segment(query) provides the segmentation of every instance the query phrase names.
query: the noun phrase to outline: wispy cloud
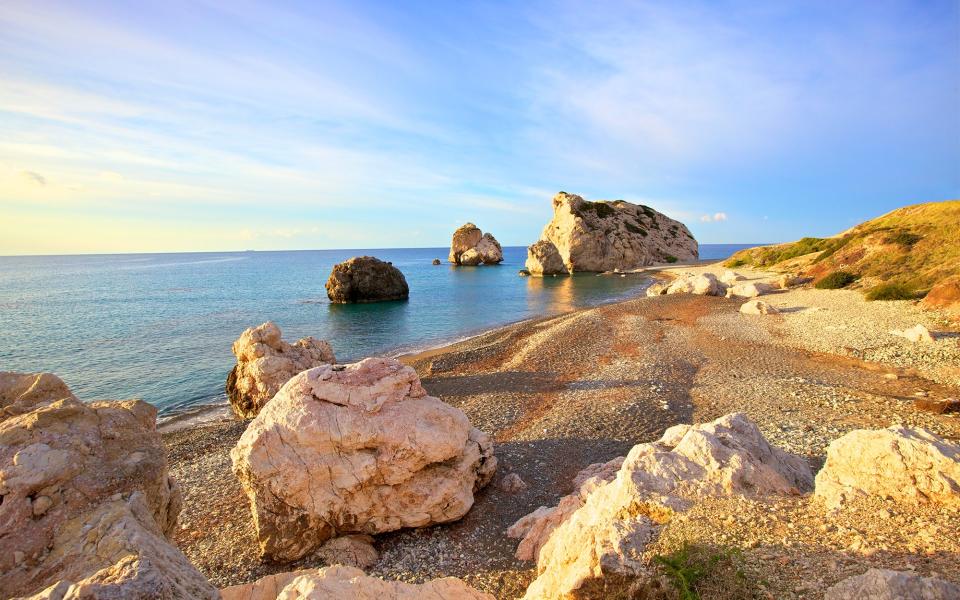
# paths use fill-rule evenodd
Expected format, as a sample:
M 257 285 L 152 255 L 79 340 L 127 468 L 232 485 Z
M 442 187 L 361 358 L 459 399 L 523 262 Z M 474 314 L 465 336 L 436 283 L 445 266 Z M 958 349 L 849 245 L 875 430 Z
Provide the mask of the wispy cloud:
M 45 186 L 47 183 L 47 179 L 42 175 L 36 172 L 32 171 L 25 170 L 21 172 L 22 176 L 26 178 L 26 180 L 34 184 Z
M 717 222 L 723 222 L 727 220 L 727 214 L 724 212 L 717 212 L 711 215 L 707 214 L 702 215 L 699 220 L 704 223 Z

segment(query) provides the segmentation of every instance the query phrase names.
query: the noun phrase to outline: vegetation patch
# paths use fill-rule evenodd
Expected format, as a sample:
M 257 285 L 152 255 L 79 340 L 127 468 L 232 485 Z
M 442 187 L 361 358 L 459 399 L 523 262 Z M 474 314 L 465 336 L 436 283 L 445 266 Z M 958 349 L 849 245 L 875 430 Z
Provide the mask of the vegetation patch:
M 680 600 L 706 600 L 710 599 L 737 600 L 746 600 L 760 597 L 759 588 L 753 580 L 747 576 L 742 567 L 742 555 L 737 549 L 717 548 L 697 544 L 685 543 L 671 554 L 655 556 L 654 561 L 672 586 Z
M 676 263 L 678 260 L 678 258 L 672 255 L 665 255 L 664 260 L 668 263 Z
M 604 218 L 609 217 L 614 215 L 617 210 L 605 202 L 595 202 L 585 201 L 580 208 L 579 216 L 583 216 L 583 213 L 588 212 L 592 212 L 599 217 Z
M 625 226 L 627 230 L 633 233 L 643 235 L 645 238 L 648 234 L 646 230 L 630 222 L 625 222 Z
M 815 284 L 816 289 L 840 289 L 849 285 L 859 278 L 855 275 L 846 271 L 836 271 L 824 277 L 824 278 Z
M 649 207 L 644 205 L 640 205 L 640 209 L 648 218 L 655 219 L 656 213 L 653 209 Z
M 866 293 L 866 300 L 871 301 L 909 300 L 917 298 L 917 293 L 904 284 L 896 283 L 889 283 L 875 286 Z
M 922 236 L 904 230 L 900 230 L 888 236 L 883 241 L 888 244 L 894 244 L 899 245 L 905 248 L 910 248 L 922 239 Z

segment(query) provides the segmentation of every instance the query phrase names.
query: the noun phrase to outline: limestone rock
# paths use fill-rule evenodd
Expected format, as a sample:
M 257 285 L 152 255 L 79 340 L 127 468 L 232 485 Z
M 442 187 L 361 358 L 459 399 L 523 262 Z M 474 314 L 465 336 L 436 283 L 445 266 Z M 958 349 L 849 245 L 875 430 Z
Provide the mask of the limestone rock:
M 895 335 L 906 338 L 909 341 L 915 343 L 935 343 L 935 339 L 927 328 L 921 324 L 918 324 L 913 327 L 902 331 L 897 331 L 891 332 Z
M 805 280 L 804 278 L 800 277 L 790 274 L 783 274 L 778 278 L 776 286 L 780 289 L 786 290 L 794 286 L 802 284 Z
M 271 322 L 267 322 L 259 326 L 245 330 L 232 346 L 232 350 L 238 361 L 227 377 L 226 392 L 235 413 L 242 418 L 253 418 L 287 381 L 295 374 L 312 367 L 337 362 L 328 342 L 310 337 L 302 338 L 293 345 L 282 340 L 280 327 Z
M 625 271 L 659 263 L 695 261 L 698 257 L 698 244 L 684 225 L 648 207 L 633 204 L 620 200 L 608 202 L 590 202 L 577 195 L 560 192 L 553 199 L 553 217 L 543 230 L 539 240 L 549 242 L 556 248 L 567 272 L 604 272 L 619 269 Z M 561 270 L 554 268 L 547 269 L 543 258 L 551 251 L 535 244 L 528 249 L 528 269 L 534 274 L 561 274 Z M 544 265 L 542 269 L 534 268 L 537 264 Z
M 864 574 L 847 578 L 825 591 L 824 600 L 951 600 L 960 598 L 960 586 L 940 579 L 922 577 L 913 573 L 871 568 Z
M 482 232 L 477 226 L 472 223 L 466 223 L 455 231 L 452 237 L 451 246 L 448 258 L 449 262 L 455 264 L 461 264 L 461 255 L 465 252 L 476 247 L 482 236 Z
M 556 507 L 540 507 L 533 512 L 521 518 L 507 530 L 507 537 L 521 539 L 514 556 L 519 560 L 537 560 L 541 549 L 555 529 L 581 507 L 590 492 L 613 479 L 626 457 L 619 457 L 605 463 L 595 463 L 580 471 L 575 477 L 573 483 L 575 491 L 561 499 Z
M 730 285 L 735 284 L 746 279 L 745 277 L 735 272 L 730 270 L 726 270 L 721 274 L 720 279 L 721 282 Z
M 373 546 L 373 539 L 370 535 L 360 535 L 350 535 L 334 538 L 325 542 L 315 554 L 328 565 L 338 564 L 363 569 L 371 567 L 379 561 L 379 554 Z
M 681 425 L 668 429 L 659 441 L 635 446 L 629 453 L 612 481 L 598 484 L 585 498 L 583 505 L 557 527 L 539 552 L 537 576 L 523 597 L 530 600 L 544 598 L 571 598 L 584 596 L 584 590 L 599 588 L 605 583 L 643 576 L 647 569 L 640 557 L 647 544 L 659 535 L 660 525 L 674 513 L 686 510 L 701 497 L 765 494 L 795 494 L 810 487 L 813 479 L 808 466 L 802 459 L 770 446 L 753 423 L 742 414 L 731 414 L 712 422 L 695 426 Z
M 62 399 L 75 399 L 73 394 L 59 377 L 50 373 L 30 373 L 0 372 L 0 420 L 32 410 L 41 404 L 45 404 Z
M 495 600 L 493 596 L 474 589 L 459 579 L 450 577 L 431 580 L 421 584 L 412 584 L 396 581 L 387 581 L 366 575 L 358 569 L 340 565 L 314 570 L 306 570 L 269 576 L 250 584 L 229 587 L 221 590 L 223 600 L 326 600 L 330 599 L 347 600 L 419 600 L 427 598 L 441 600 Z
M 743 297 L 748 298 L 768 294 L 773 291 L 773 287 L 769 284 L 760 282 L 749 282 L 747 283 L 739 283 L 734 285 L 729 288 L 728 293 L 731 296 Z
M 439 258 L 434 258 L 431 264 L 434 266 L 438 266 L 441 265 L 441 262 Z
M 215 599 L 219 597 L 218 592 L 176 547 L 168 541 L 158 527 L 141 491 L 135 491 L 106 501 L 86 512 L 61 524 L 52 542 L 52 548 L 37 565 L 38 571 L 23 575 L 27 582 L 21 587 L 2 587 L 7 591 L 22 592 L 55 582 L 31 596 L 29 600 L 68 600 L 88 598 L 146 600 L 178 600 Z
M 665 282 L 655 282 L 648 287 L 645 293 L 647 297 L 653 297 L 662 295 L 666 294 L 669 287 L 669 283 Z
M 371 358 L 352 365 L 321 366 L 300 373 L 287 382 L 248 427 L 231 453 L 234 470 L 250 500 L 263 556 L 276 560 L 295 560 L 316 549 L 324 540 L 347 533 L 376 533 L 460 519 L 473 504 L 475 491 L 490 481 L 497 466 L 490 437 L 471 426 L 464 412 L 426 394 L 414 370 L 391 358 Z
M 165 534 L 173 530 L 181 505 L 181 492 L 168 472 L 164 449 L 155 427 L 156 409 L 143 401 L 97 402 L 85 404 L 76 399 L 59 378 L 49 374 L 18 375 L 5 372 L 0 379 L 0 396 L 6 404 L 0 426 L 0 597 L 35 593 L 60 580 L 81 581 L 105 566 L 84 561 L 85 553 L 71 554 L 69 570 L 59 557 L 68 551 L 64 545 L 77 541 L 63 537 L 69 526 L 118 494 L 138 493 L 146 518 L 138 518 L 146 528 Z M 32 410 L 16 413 L 30 405 Z
M 756 315 L 760 315 L 779 314 L 779 310 L 772 306 L 766 302 L 758 300 L 752 300 L 741 305 L 739 312 L 743 314 Z
M 502 247 L 492 234 L 483 232 L 472 223 L 467 223 L 459 228 L 454 232 L 448 259 L 450 263 L 466 266 L 475 266 L 481 264 L 491 265 L 498 264 L 503 261 Z
M 895 426 L 880 430 L 855 430 L 832 442 L 828 448 L 826 462 L 816 478 L 816 495 L 824 499 L 828 507 L 835 508 L 858 496 L 875 496 L 906 504 L 929 503 L 960 508 L 960 444 L 949 442 L 924 429 L 911 429 Z
M 692 287 L 691 292 L 696 295 L 722 296 L 725 294 L 727 286 L 720 282 L 715 275 L 708 273 L 704 273 L 694 277 L 691 283 Z
M 408 285 L 402 272 L 391 264 L 369 256 L 353 258 L 335 265 L 326 284 L 326 288 L 329 299 L 335 303 L 363 303 L 407 299 L 409 295 Z
M 532 275 L 538 275 L 542 276 L 568 274 L 568 270 L 560 253 L 556 246 L 550 240 L 541 240 L 528 247 L 528 256 L 525 263 L 526 270 Z

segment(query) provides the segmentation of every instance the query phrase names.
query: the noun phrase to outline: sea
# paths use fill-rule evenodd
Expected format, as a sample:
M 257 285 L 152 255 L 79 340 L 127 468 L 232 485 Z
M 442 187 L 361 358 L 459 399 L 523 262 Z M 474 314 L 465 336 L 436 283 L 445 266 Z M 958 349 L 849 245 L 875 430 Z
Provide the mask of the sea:
M 289 342 L 308 335 L 330 341 L 339 362 L 351 362 L 372 355 L 397 355 L 444 345 L 503 325 L 641 295 L 651 280 L 645 275 L 578 274 L 571 277 L 518 277 L 526 257 L 526 247 L 504 247 L 504 262 L 499 266 L 455 267 L 446 264 L 446 248 L 44 256 L 0 257 L 0 371 L 54 372 L 83 400 L 140 398 L 156 406 L 162 418 L 226 402 L 224 382 L 235 361 L 230 346 L 243 330 L 270 320 L 278 324 Z M 330 304 L 323 288 L 332 266 L 358 255 L 372 255 L 391 262 L 403 272 L 411 289 L 408 301 L 350 305 Z M 701 260 L 723 259 L 736 251 L 756 244 L 701 244 Z M 444 262 L 439 267 L 430 264 L 435 257 Z

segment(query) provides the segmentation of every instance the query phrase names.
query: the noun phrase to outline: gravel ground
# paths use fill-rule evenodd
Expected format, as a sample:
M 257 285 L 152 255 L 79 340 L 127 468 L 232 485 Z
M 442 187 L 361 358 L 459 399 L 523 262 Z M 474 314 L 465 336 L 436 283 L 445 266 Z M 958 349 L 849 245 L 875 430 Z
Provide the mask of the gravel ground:
M 956 337 L 942 336 L 945 355 L 904 352 L 891 364 L 876 364 L 879 355 L 861 356 L 836 348 L 874 348 L 889 342 L 886 327 L 902 328 L 922 322 L 910 306 L 892 307 L 886 321 L 873 320 L 868 333 L 856 333 L 847 292 L 790 292 L 770 297 L 800 308 L 822 303 L 803 326 L 790 324 L 803 310 L 770 317 L 750 317 L 738 314 L 740 302 L 718 298 L 673 296 L 634 300 L 513 326 L 407 360 L 419 371 L 427 390 L 465 411 L 475 425 L 495 435 L 500 463 L 496 480 L 478 495 L 474 508 L 458 523 L 380 535 L 375 543 L 382 557 L 371 573 L 411 581 L 452 574 L 503 599 L 520 596 L 533 575 L 533 565 L 513 558 L 516 542 L 505 537 L 505 529 L 520 517 L 569 493 L 572 476 L 585 465 L 624 454 L 632 445 L 658 438 L 665 428 L 677 423 L 706 421 L 736 410 L 747 413 L 775 445 L 807 457 L 814 469 L 822 464 L 826 444 L 849 430 L 902 423 L 923 426 L 952 439 L 960 439 L 960 417 L 922 413 L 913 409 L 912 398 L 919 393 L 932 397 L 960 397 L 957 381 L 943 376 L 955 351 Z M 668 526 L 662 547 L 679 539 L 742 548 L 747 569 L 763 580 L 770 598 L 818 598 L 825 586 L 874 564 L 910 566 L 960 582 L 960 550 L 949 532 L 958 530 L 957 515 L 871 506 L 831 516 L 808 497 L 765 503 L 736 500 L 708 502 Z M 266 574 L 323 564 L 311 557 L 292 565 L 261 564 L 247 504 L 229 468 L 229 450 L 243 431 L 243 423 L 223 422 L 165 434 L 173 471 L 187 494 L 176 542 L 199 568 L 219 586 L 250 581 Z M 515 471 L 530 487 L 510 494 L 498 488 L 499 479 Z M 848 329 L 826 330 L 831 323 L 846 324 Z M 892 516 L 877 518 L 881 508 Z

